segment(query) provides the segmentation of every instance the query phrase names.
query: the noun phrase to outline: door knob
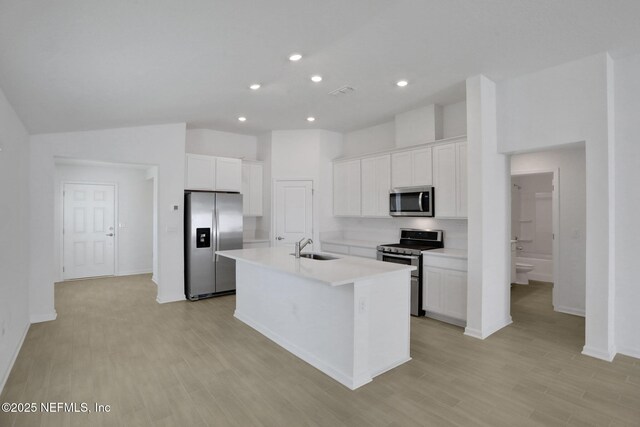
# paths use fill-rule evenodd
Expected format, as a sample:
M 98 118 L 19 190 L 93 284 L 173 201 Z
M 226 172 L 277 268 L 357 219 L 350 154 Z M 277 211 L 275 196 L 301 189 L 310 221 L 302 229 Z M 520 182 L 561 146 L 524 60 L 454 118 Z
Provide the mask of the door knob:
M 276 240 L 280 240 L 278 241 L 283 240 L 284 240 L 284 238 L 280 236 L 278 236 L 277 235 Z
M 105 235 L 111 237 L 114 236 L 114 233 L 109 233 Z

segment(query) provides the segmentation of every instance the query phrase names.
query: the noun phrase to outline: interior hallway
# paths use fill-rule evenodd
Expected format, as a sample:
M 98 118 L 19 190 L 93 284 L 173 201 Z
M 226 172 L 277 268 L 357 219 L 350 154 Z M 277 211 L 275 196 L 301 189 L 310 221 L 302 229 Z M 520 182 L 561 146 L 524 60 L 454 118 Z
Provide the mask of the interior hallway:
M 583 318 L 553 312 L 550 307 L 550 285 L 539 284 L 512 290 L 512 313 L 515 323 L 483 341 L 464 336 L 460 328 L 425 318 L 412 318 L 412 361 L 374 379 L 372 383 L 352 392 L 233 318 L 234 296 L 160 305 L 155 302 L 156 288 L 148 275 L 65 282 L 56 285 L 57 321 L 32 325 L 0 400 L 4 402 L 95 402 L 112 405 L 110 414 L 0 414 L 0 426 L 69 425 L 239 426 L 340 425 L 406 426 L 411 425 L 465 426 L 588 425 L 638 425 L 640 418 L 640 361 L 620 355 L 611 363 L 580 355 L 584 325 Z

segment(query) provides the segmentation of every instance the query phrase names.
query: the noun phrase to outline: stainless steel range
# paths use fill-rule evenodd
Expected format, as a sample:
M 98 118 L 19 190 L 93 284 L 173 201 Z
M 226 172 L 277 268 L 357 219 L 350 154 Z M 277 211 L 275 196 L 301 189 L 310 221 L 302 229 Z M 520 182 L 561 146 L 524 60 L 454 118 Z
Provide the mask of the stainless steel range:
M 423 275 L 422 268 L 422 251 L 441 248 L 444 246 L 443 241 L 444 231 L 438 230 L 401 229 L 400 243 L 378 245 L 377 250 L 377 259 L 383 261 L 416 266 L 417 270 L 411 272 L 411 315 L 416 316 L 424 316 L 425 313 L 423 309 L 422 298 Z

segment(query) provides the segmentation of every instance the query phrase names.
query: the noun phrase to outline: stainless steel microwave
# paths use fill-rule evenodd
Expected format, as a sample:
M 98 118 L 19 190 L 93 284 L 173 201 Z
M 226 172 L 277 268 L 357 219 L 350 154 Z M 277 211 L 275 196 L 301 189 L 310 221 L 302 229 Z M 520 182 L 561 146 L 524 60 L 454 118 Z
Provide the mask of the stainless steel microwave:
M 390 216 L 403 216 L 426 217 L 434 217 L 434 188 L 431 186 L 417 186 L 415 187 L 401 187 L 390 190 L 389 199 L 389 208 Z

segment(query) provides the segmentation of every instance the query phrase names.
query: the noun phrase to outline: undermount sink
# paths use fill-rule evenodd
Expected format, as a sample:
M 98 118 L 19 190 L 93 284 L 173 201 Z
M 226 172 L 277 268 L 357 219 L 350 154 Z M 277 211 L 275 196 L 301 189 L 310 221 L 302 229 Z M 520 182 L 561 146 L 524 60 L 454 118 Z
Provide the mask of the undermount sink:
M 304 258 L 318 260 L 331 260 L 340 259 L 337 257 L 333 256 L 324 254 L 312 253 L 302 253 L 304 254 L 300 254 L 300 258 Z M 293 253 L 289 255 L 295 256 L 295 254 Z

